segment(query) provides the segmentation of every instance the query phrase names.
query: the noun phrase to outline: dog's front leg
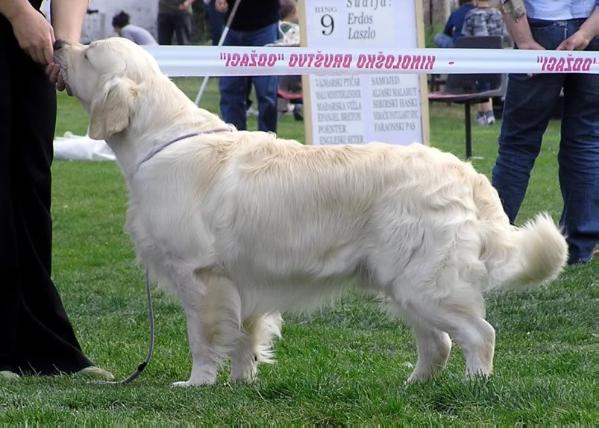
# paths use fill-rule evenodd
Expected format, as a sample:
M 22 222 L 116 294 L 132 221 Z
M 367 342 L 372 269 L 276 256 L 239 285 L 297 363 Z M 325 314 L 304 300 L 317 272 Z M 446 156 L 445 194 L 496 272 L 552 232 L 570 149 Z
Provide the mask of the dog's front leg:
M 202 316 L 201 306 L 201 301 L 204 293 L 203 284 L 198 284 L 198 280 L 193 280 L 185 286 L 179 289 L 179 293 L 186 317 L 188 337 L 190 349 L 192 356 L 192 370 L 189 380 L 177 382 L 173 383 L 173 386 L 182 387 L 215 384 L 219 362 L 219 358 L 218 354 L 210 342 L 209 337 L 210 333 L 209 328 Z M 189 284 L 197 285 L 192 289 L 189 288 Z

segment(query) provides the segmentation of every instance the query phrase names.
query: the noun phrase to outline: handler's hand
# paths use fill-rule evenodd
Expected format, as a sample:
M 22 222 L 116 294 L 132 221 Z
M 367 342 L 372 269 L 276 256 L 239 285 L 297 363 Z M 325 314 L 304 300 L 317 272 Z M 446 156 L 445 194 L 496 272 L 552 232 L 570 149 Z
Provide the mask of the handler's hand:
M 182 11 L 184 11 L 188 9 L 191 5 L 194 2 L 191 0 L 185 0 L 179 5 L 178 9 Z
M 227 0 L 216 0 L 215 3 L 215 8 L 218 12 L 225 13 L 228 11 L 228 5 Z
M 593 38 L 593 37 L 587 34 L 584 31 L 580 30 L 562 42 L 557 48 L 557 50 L 583 50 L 586 48 Z
M 15 36 L 21 48 L 36 62 L 42 64 L 50 64 L 53 59 L 53 54 L 54 32 L 52 27 L 42 14 L 33 8 L 25 8 L 19 13 L 12 18 L 11 22 Z

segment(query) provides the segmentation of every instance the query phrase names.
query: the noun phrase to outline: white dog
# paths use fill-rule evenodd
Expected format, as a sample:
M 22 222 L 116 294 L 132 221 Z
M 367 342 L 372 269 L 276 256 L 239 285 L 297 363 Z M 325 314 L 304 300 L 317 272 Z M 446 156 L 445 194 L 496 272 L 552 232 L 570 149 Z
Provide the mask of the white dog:
M 395 146 L 378 143 L 349 146 L 307 146 L 263 132 L 237 132 L 208 111 L 197 108 L 159 69 L 155 61 L 146 51 L 125 39 L 115 38 L 84 45 L 65 45 L 55 51 L 68 91 L 80 99 L 90 115 L 89 135 L 96 139 L 105 139 L 113 150 L 126 178 L 129 194 L 127 229 L 135 243 L 138 256 L 159 284 L 177 294 L 185 311 L 193 365 L 189 380 L 175 385 L 214 384 L 220 361 L 229 356 L 232 381 L 254 380 L 258 361 L 270 361 L 272 339 L 280 334 L 280 312 L 306 309 L 351 286 L 386 295 L 416 335 L 418 359 L 409 381 L 427 380 L 445 367 L 453 337 L 466 355 L 466 376 L 491 375 L 495 338 L 494 328 L 486 321 L 482 292 L 493 288 L 530 286 L 550 281 L 561 272 L 567 257 L 566 241 L 548 215 L 540 215 L 522 229 L 511 226 L 488 179 L 454 156 L 422 145 Z

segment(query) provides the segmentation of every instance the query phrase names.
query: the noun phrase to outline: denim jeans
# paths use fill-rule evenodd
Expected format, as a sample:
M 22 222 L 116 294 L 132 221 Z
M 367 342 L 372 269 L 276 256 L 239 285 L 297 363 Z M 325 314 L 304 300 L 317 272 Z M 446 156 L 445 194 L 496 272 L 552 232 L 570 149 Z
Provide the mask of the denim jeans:
M 435 35 L 433 40 L 436 47 L 441 48 L 454 48 L 455 46 L 454 39 L 446 34 L 441 32 Z
M 510 74 L 504 109 L 497 160 L 493 170 L 492 179 L 509 219 L 513 223 L 524 198 L 532 167 L 541 147 L 542 138 L 562 90 L 564 98 L 560 145 L 558 157 L 560 186 L 564 204 L 560 222 L 567 237 L 570 252 L 569 263 L 578 263 L 590 260 L 593 250 L 599 239 L 599 74 L 541 74 L 530 76 L 523 74 Z M 576 19 L 564 21 L 531 21 L 531 28 L 534 39 L 547 49 L 554 49 L 565 39 L 575 33 L 584 20 Z M 594 38 L 586 50 L 599 51 L 599 38 Z
M 218 45 L 225 25 L 225 14 L 216 10 L 215 5 L 215 0 L 210 0 L 206 7 L 207 11 L 208 23 L 209 23 L 212 45 Z
M 277 90 L 278 78 L 274 76 L 233 76 L 231 77 L 221 77 L 219 83 L 221 116 L 224 121 L 232 124 L 239 130 L 247 130 L 246 114 L 247 108 L 247 98 L 253 83 L 258 104 L 258 130 L 276 132 L 277 122 Z M 278 37 L 278 23 L 274 23 L 255 31 L 242 31 L 230 30 L 225 39 L 224 45 L 233 46 L 262 46 L 274 42 Z

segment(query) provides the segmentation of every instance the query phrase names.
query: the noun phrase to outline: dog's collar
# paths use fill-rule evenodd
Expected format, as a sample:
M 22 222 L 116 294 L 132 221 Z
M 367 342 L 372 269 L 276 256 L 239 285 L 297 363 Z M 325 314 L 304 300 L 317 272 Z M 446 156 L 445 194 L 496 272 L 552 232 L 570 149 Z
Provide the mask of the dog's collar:
M 168 147 L 177 142 L 193 137 L 200 135 L 217 133 L 222 132 L 229 132 L 235 129 L 229 125 L 228 127 L 218 128 L 206 131 L 201 131 L 185 134 L 175 138 L 158 146 L 153 148 L 137 165 L 136 172 L 140 169 L 143 164 Z

